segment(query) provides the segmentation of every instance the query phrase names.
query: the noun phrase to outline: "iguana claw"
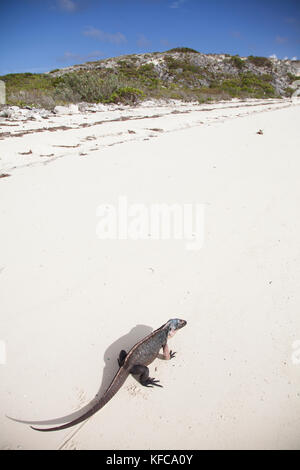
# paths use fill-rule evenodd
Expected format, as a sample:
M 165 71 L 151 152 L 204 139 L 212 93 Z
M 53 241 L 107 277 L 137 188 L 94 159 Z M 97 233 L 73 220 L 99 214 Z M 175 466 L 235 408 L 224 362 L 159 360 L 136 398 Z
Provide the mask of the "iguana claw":
M 157 386 L 159 387 L 163 387 L 162 385 L 158 384 L 159 380 L 155 380 L 154 378 L 148 378 L 145 384 L 143 384 L 144 386 L 149 387 Z
M 176 352 L 172 352 L 172 349 L 170 352 L 170 359 L 174 358 L 176 354 Z

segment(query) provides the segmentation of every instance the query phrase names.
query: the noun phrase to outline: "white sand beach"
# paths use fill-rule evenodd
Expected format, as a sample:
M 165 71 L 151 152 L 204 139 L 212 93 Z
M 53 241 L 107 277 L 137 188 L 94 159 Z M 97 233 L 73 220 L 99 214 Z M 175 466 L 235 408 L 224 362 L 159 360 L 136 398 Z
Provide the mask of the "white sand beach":
M 0 449 L 300 449 L 300 221 L 299 148 L 300 99 L 221 102 L 217 104 L 157 104 L 150 102 L 135 108 L 118 107 L 96 108 L 70 115 L 53 115 L 35 119 L 2 118 L 0 124 L 0 174 L 9 176 L 0 178 L 0 310 Z M 201 204 L 204 208 L 204 244 L 199 250 L 187 250 L 186 240 L 123 239 L 103 240 L 97 236 L 97 210 L 100 204 L 117 205 L 120 197 L 126 197 L 129 204 Z M 51 433 L 41 433 L 8 419 L 6 415 L 25 420 L 49 420 L 72 414 L 89 403 L 98 391 L 103 394 L 118 368 L 117 359 L 120 349 L 128 349 L 153 329 L 178 316 L 189 322 L 170 342 L 170 348 L 178 353 L 170 362 L 158 359 L 149 366 L 151 376 L 159 380 L 164 388 L 143 388 L 131 375 L 113 399 L 89 420 L 73 428 Z

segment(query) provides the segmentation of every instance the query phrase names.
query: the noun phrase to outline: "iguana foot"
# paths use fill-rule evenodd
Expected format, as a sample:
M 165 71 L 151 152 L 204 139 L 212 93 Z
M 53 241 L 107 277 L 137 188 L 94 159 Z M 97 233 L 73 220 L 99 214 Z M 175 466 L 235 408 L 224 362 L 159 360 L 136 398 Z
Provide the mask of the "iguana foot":
M 151 387 L 156 386 L 161 387 L 163 386 L 158 384 L 159 380 L 155 380 L 154 378 L 150 378 L 149 375 L 149 368 L 143 365 L 136 365 L 134 366 L 133 366 L 130 372 L 134 375 L 139 375 L 139 380 L 140 384 L 146 387 Z
M 154 378 L 149 378 L 143 383 L 142 384 L 143 386 L 150 387 L 157 386 L 162 388 L 163 386 L 159 384 L 158 385 L 159 380 L 155 380 Z
M 170 352 L 170 359 L 174 358 L 176 354 L 176 352 L 172 352 L 172 349 Z

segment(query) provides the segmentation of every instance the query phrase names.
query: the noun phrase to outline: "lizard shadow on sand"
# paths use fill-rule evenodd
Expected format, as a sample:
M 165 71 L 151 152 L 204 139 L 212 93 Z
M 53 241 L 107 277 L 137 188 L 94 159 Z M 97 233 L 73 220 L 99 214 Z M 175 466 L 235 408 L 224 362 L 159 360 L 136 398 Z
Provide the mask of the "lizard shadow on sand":
M 48 425 L 65 423 L 73 420 L 80 416 L 91 408 L 104 393 L 110 384 L 114 376 L 119 369 L 118 362 L 119 353 L 123 349 L 127 352 L 139 341 L 153 331 L 153 328 L 145 325 L 138 325 L 130 330 L 130 332 L 121 337 L 109 346 L 104 353 L 104 359 L 105 365 L 103 370 L 102 381 L 98 391 L 92 400 L 78 410 L 67 415 L 48 420 L 30 421 L 15 420 L 28 424 L 33 424 Z

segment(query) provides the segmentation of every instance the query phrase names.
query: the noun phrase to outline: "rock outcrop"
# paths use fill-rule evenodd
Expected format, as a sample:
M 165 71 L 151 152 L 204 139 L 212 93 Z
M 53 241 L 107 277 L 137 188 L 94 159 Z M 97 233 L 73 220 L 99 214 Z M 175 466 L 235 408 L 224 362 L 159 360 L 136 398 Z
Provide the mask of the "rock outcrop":
M 300 61 L 284 60 L 274 58 L 229 56 L 228 54 L 205 54 L 197 52 L 177 52 L 168 51 L 120 56 L 63 68 L 49 73 L 52 76 L 59 77 L 67 73 L 79 71 L 112 70 L 116 73 L 125 67 L 139 67 L 147 65 L 151 65 L 159 78 L 170 83 L 174 82 L 185 83 L 186 79 L 184 75 L 185 69 L 185 64 L 189 64 L 191 71 L 193 67 L 203 70 L 203 78 L 197 77 L 197 82 L 195 81 L 194 85 L 203 86 L 209 86 L 215 80 L 221 77 L 236 77 L 241 73 L 249 72 L 259 76 L 271 76 L 270 84 L 273 86 L 278 95 L 284 95 L 285 91 L 290 85 L 290 76 L 300 76 Z

